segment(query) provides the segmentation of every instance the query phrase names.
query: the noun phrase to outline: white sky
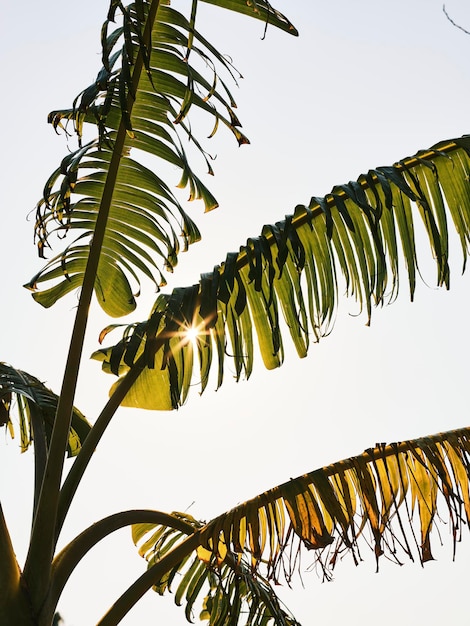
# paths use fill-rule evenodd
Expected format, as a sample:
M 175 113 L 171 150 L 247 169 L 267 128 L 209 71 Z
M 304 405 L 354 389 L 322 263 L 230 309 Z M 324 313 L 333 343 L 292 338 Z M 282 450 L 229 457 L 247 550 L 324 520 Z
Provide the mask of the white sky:
M 102 516 L 122 509 L 147 507 L 167 511 L 188 509 L 194 516 L 207 519 L 291 477 L 354 454 L 378 442 L 401 440 L 468 425 L 469 278 L 460 276 L 461 258 L 458 246 L 453 247 L 451 293 L 434 290 L 434 270 L 423 264 L 427 286 L 420 286 L 413 306 L 407 300 L 406 279 L 398 303 L 375 312 L 370 329 L 352 301 L 342 301 L 335 330 L 301 362 L 289 348 L 285 365 L 276 372 L 265 372 L 259 362 L 249 383 L 226 383 L 216 394 L 209 388 L 201 399 L 195 391 L 184 409 L 172 414 L 122 411 L 115 419 L 98 450 L 72 510 L 65 541 Z M 451 26 L 442 13 L 441 0 L 278 2 L 274 5 L 287 14 L 301 32 L 299 40 L 270 29 L 262 42 L 263 25 L 210 7 L 200 11 L 199 28 L 233 59 L 245 78 L 234 92 L 245 131 L 253 143 L 239 149 L 224 130 L 206 146 L 216 155 L 214 180 L 209 181 L 222 207 L 204 216 L 200 207 L 188 207 L 203 231 L 204 240 L 184 257 L 169 285 L 188 285 L 266 224 L 278 220 L 314 195 L 323 195 L 372 167 L 387 165 L 441 140 L 469 133 L 470 82 L 468 68 L 470 37 Z M 37 376 L 58 391 L 75 303 L 73 295 L 49 311 L 41 309 L 21 286 L 40 267 L 32 243 L 32 224 L 24 219 L 39 197 L 45 181 L 67 149 L 64 138 L 57 138 L 45 122 L 49 110 L 69 106 L 77 93 L 91 82 L 99 68 L 99 30 L 107 9 L 108 0 L 47 0 L 41 3 L 26 1 L 21 8 L 2 2 L 0 49 L 4 88 L 0 102 L 2 125 L 2 322 L 0 359 Z M 306 573 L 294 592 L 282 592 L 285 600 L 303 626 L 365 625 L 380 619 L 381 625 L 463 623 L 467 610 L 469 537 L 459 546 L 456 563 L 452 563 L 451 540 L 442 526 L 443 551 L 423 569 L 409 561 L 402 568 L 384 562 L 379 576 L 370 557 L 358 568 L 340 562 L 334 583 L 321 584 L 314 573 Z M 125 531 L 108 540 L 76 570 L 59 608 L 69 626 L 92 626 L 124 588 L 145 569 Z M 17 443 L 4 439 L 0 459 L 0 495 L 21 558 L 25 551 L 32 477 L 32 454 L 18 456 Z M 185 623 L 183 610 L 151 593 L 122 623 L 128 626 Z M 92 421 L 106 398 L 111 379 L 101 374 L 97 364 L 86 361 L 76 404 Z M 470 8 L 466 0 L 449 0 L 447 9 L 455 20 L 470 30 Z M 108 321 L 96 310 L 85 355 L 95 350 L 97 333 Z M 133 320 L 145 319 L 154 297 L 148 292 Z

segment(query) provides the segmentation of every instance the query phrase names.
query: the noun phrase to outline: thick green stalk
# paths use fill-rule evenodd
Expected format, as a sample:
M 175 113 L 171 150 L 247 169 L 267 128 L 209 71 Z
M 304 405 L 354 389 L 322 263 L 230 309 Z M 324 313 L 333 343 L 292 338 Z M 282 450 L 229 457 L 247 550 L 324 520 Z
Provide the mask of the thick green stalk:
M 39 602 L 45 587 L 48 583 L 56 536 L 55 530 L 58 500 L 64 460 L 70 427 L 74 400 L 89 310 L 110 206 L 112 200 L 113 186 L 118 170 L 125 138 L 125 129 L 122 123 L 117 135 L 115 147 L 108 174 L 85 273 L 77 311 L 52 435 L 44 479 L 33 525 L 30 547 L 25 567 L 25 574 L 32 588 L 37 588 L 35 601 Z
M 121 404 L 129 390 L 147 365 L 147 356 L 144 352 L 132 366 L 117 387 L 95 422 L 82 445 L 81 450 L 75 458 L 73 464 L 61 489 L 58 509 L 57 526 L 57 536 L 59 535 L 75 493 L 96 447 L 115 413 Z M 165 331 L 156 336 L 156 350 L 163 345 L 166 336 Z
M 34 492 L 33 515 L 35 514 L 44 477 L 47 460 L 47 443 L 43 418 L 40 411 L 35 405 L 30 405 L 30 412 L 32 429 L 34 446 L 34 464 L 35 468 L 34 487 Z
M 141 356 L 132 367 L 123 379 L 103 409 L 82 445 L 80 452 L 74 460 L 73 464 L 61 489 L 58 509 L 57 524 L 56 531 L 58 536 L 62 528 L 66 516 L 76 491 L 91 458 L 100 440 L 111 420 L 124 398 L 126 394 L 132 386 L 146 365 L 145 357 Z
M 62 591 L 74 569 L 87 553 L 91 549 L 103 539 L 112 533 L 126 526 L 139 523 L 154 523 L 177 529 L 188 535 L 194 533 L 194 529 L 190 524 L 179 518 L 159 511 L 145 510 L 128 510 L 107 517 L 94 524 L 81 533 L 60 552 L 53 560 L 51 585 L 46 601 L 42 609 L 39 621 L 40 626 L 49 626 L 57 606 Z
M 128 588 L 113 605 L 97 624 L 97 626 L 116 626 L 152 586 L 158 583 L 162 576 L 174 567 L 199 546 L 201 542 L 201 531 L 198 531 L 188 537 L 162 559 L 153 565 Z
M 29 599 L 27 592 L 22 583 L 21 571 L 17 561 L 2 509 L 0 504 L 0 624 L 3 626 L 33 626 L 33 621 L 32 612 Z
M 117 135 L 100 205 L 84 277 L 69 350 L 49 451 L 48 459 L 41 492 L 33 524 L 30 546 L 25 566 L 24 574 L 31 592 L 34 607 L 40 607 L 46 594 L 50 578 L 52 561 L 56 540 L 56 524 L 59 492 L 78 376 L 89 310 L 95 282 L 108 217 L 127 134 L 124 122 L 121 120 Z M 132 110 L 133 100 L 144 66 L 142 53 L 139 53 L 134 64 L 132 83 L 133 87 L 128 100 L 129 115 Z M 152 28 L 160 0 L 153 0 L 150 7 L 146 27 L 146 31 Z

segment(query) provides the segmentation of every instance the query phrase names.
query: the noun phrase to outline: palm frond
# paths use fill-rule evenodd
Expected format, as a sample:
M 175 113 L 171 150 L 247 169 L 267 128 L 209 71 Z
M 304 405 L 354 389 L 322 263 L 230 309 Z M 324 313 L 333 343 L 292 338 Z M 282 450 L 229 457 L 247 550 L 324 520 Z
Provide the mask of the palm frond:
M 44 437 L 46 449 L 48 447 L 54 422 L 57 405 L 58 397 L 41 382 L 33 376 L 4 363 L 0 363 L 0 425 L 7 426 L 12 436 L 14 435 L 14 425 L 12 419 L 12 413 L 16 413 L 20 434 L 20 448 L 23 453 L 30 447 L 35 440 Z M 78 409 L 74 408 L 67 450 L 68 456 L 76 456 L 91 427 L 88 421 Z
M 34 511 L 36 508 L 46 468 L 46 464 L 54 425 L 59 398 L 41 382 L 36 378 L 25 372 L 14 368 L 4 363 L 0 363 L 0 426 L 5 426 L 14 438 L 14 420 L 18 422 L 20 434 L 20 449 L 23 453 L 32 445 L 34 445 L 35 482 L 34 487 Z M 77 455 L 91 428 L 89 423 L 79 410 L 73 407 L 72 416 L 66 444 L 66 450 L 69 457 Z M 14 413 L 16 418 L 11 418 Z
M 114 346 L 97 351 L 93 356 L 103 362 L 104 371 L 122 375 L 140 358 L 147 365 L 124 400 L 124 405 L 153 409 L 176 408 L 185 401 L 190 387 L 195 354 L 198 360 L 202 392 L 206 387 L 214 359 L 218 387 L 223 383 L 225 362 L 231 361 L 237 379 L 250 376 L 253 367 L 255 336 L 265 366 L 270 369 L 280 366 L 283 360 L 283 336 L 281 316 L 300 357 L 306 356 L 311 339 L 315 341 L 330 331 L 343 287 L 347 295 L 356 299 L 370 318 L 373 307 L 393 301 L 399 292 L 399 277 L 405 273 L 413 300 L 419 268 L 415 230 L 424 230 L 437 270 L 437 285 L 449 287 L 449 221 L 453 224 L 460 242 L 465 270 L 470 233 L 470 137 L 440 143 L 388 167 L 378 167 L 348 184 L 337 186 L 324 198 L 313 197 L 308 207 L 300 205 L 282 221 L 264 227 L 260 236 L 248 240 L 239 252 L 228 253 L 226 261 L 209 273 L 201 274 L 200 283 L 159 296 L 148 321 L 127 327 L 122 340 Z M 194 342 L 187 337 L 190 327 L 198 331 Z
M 106 312 L 115 318 L 134 310 L 142 276 L 153 281 L 158 290 L 165 282 L 162 271 L 174 268 L 181 247 L 179 235 L 184 248 L 200 238 L 199 231 L 165 181 L 146 164 L 152 156 L 160 169 L 165 163 L 182 171 L 178 186 L 189 188 L 189 199 L 202 199 L 208 211 L 218 206 L 216 200 L 189 164 L 189 157 L 183 146 L 183 138 L 189 138 L 212 174 L 210 160 L 194 135 L 188 122 L 190 109 L 198 109 L 212 120 L 212 135 L 221 124 L 229 128 L 240 144 L 247 142 L 234 111 L 235 103 L 222 74 L 236 80 L 236 73 L 227 60 L 195 28 L 195 10 L 189 18 L 157 0 L 132 4 L 126 8 L 120 3 L 111 2 L 108 18 L 102 29 L 103 66 L 95 81 L 77 97 L 71 109 L 52 112 L 48 118 L 56 130 L 72 125 L 80 146 L 65 158 L 46 183 L 43 196 L 37 207 L 35 232 L 40 257 L 50 245 L 52 233 L 62 239 L 71 232 L 76 236 L 65 250 L 51 259 L 27 284 L 36 300 L 48 308 L 68 292 L 81 286 L 89 254 L 89 245 L 96 232 L 98 216 L 106 205 L 108 214 L 95 284 L 96 297 Z M 249 10 L 288 30 L 288 22 L 263 1 Z M 98 134 L 96 138 L 84 143 L 85 127 L 95 128 Z M 227 2 L 229 8 L 242 11 L 241 2 Z M 118 5 L 121 12 L 119 26 L 111 28 L 118 16 Z
M 298 553 L 295 544 L 315 553 L 314 560 L 328 579 L 340 556 L 349 552 L 356 563 L 360 560 L 360 543 L 373 551 L 377 560 L 383 555 L 397 562 L 404 556 L 423 563 L 432 559 L 431 541 L 443 508 L 447 508 L 449 531 L 454 551 L 462 529 L 470 523 L 470 427 L 391 445 L 379 444 L 360 455 L 336 463 L 289 481 L 260 495 L 211 521 L 201 533 L 205 538 L 204 546 L 216 554 L 222 537 L 227 550 L 250 555 L 252 568 L 263 570 L 267 579 L 278 581 L 281 574 L 290 580 L 298 564 Z
M 232 583 L 238 575 L 249 589 L 248 579 L 251 575 L 259 587 L 252 602 L 263 602 L 266 589 L 285 580 L 289 585 L 295 573 L 300 571 L 306 548 L 309 556 L 308 567 L 317 566 L 325 579 L 330 579 L 337 563 L 349 554 L 356 565 L 362 560 L 361 549 L 372 550 L 378 563 L 381 556 L 400 564 L 403 558 L 418 559 L 422 564 L 432 559 L 432 538 L 442 541 L 437 526 L 443 519 L 443 509 L 448 511 L 448 529 L 454 552 L 464 527 L 470 523 L 470 427 L 391 445 L 379 444 L 358 456 L 349 458 L 288 481 L 240 505 L 205 524 L 197 523 L 195 529 L 200 541 L 195 558 L 189 554 L 159 580 L 155 589 L 161 593 L 177 583 L 175 599 L 178 604 L 184 596 L 190 608 L 203 585 L 210 582 L 211 590 L 207 597 L 203 614 L 206 619 L 210 610 L 221 611 L 236 604 L 238 587 Z M 164 526 L 141 525 L 134 528 L 134 538 L 150 567 L 171 552 L 179 538 L 174 530 Z M 275 624 L 294 623 L 280 617 L 273 618 Z M 228 619 L 213 624 L 229 624 Z
M 216 556 L 201 546 L 193 553 L 189 554 L 167 572 L 154 586 L 154 590 L 161 595 L 172 590 L 175 592 L 175 603 L 180 606 L 185 605 L 185 616 L 191 622 L 197 601 L 201 607 L 199 618 L 203 621 L 208 621 L 211 626 L 235 626 L 240 623 L 246 626 L 253 626 L 274 624 L 278 626 L 297 626 L 297 622 L 285 609 L 276 595 L 270 583 L 255 572 L 254 575 L 248 563 L 233 553 L 224 552 L 224 559 Z M 186 536 L 182 532 L 163 525 L 149 524 L 135 524 L 132 531 L 134 541 L 139 547 L 139 554 L 148 562 L 148 569 L 161 560 Z M 171 515 L 180 517 L 197 531 L 204 527 L 203 523 L 196 520 L 187 514 L 173 513 Z

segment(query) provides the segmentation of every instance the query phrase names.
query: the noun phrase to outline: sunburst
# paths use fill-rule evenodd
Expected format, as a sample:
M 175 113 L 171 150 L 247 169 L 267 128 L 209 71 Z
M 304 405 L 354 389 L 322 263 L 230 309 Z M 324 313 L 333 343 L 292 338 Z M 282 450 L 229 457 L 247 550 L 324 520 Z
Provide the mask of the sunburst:
M 188 341 L 190 341 L 194 343 L 200 334 L 200 328 L 197 326 L 191 326 L 184 331 L 184 338 Z
M 209 332 L 206 325 L 206 320 L 204 319 L 197 323 L 195 319 L 191 324 L 184 324 L 182 328 L 182 341 L 186 343 L 190 342 L 194 345 L 200 337 L 207 335 Z

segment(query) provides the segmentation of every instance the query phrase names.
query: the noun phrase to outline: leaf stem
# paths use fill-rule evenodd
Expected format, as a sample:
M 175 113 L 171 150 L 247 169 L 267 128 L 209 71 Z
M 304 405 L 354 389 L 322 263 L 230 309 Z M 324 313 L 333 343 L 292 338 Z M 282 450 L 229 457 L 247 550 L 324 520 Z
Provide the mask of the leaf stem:
M 127 510 L 104 518 L 86 529 L 68 544 L 53 560 L 51 584 L 47 599 L 41 611 L 40 622 L 49 623 L 56 609 L 62 591 L 74 569 L 89 550 L 110 534 L 124 527 L 139 523 L 155 523 L 179 530 L 188 535 L 195 533 L 193 526 L 181 519 L 159 511 L 147 510 Z
M 64 522 L 75 493 L 82 478 L 94 451 L 111 420 L 127 393 L 143 370 L 146 364 L 143 354 L 136 362 L 128 372 L 114 392 L 101 412 L 82 445 L 82 447 L 74 460 L 73 464 L 61 489 L 59 501 L 56 531 L 58 537 Z
M 47 443 L 43 418 L 35 405 L 30 406 L 31 423 L 34 447 L 34 464 L 35 468 L 34 481 L 34 492 L 33 515 L 35 514 L 42 483 L 44 479 L 45 470 L 47 459 Z
M 119 598 L 97 624 L 97 626 L 116 626 L 124 617 L 153 585 L 157 584 L 163 575 L 174 567 L 199 546 L 201 542 L 201 529 L 189 536 L 162 559 L 156 563 L 151 567 L 130 586 Z
M 62 478 L 63 466 L 70 427 L 74 401 L 90 305 L 110 207 L 112 199 L 114 183 L 118 169 L 125 137 L 125 127 L 121 124 L 117 137 L 99 211 L 84 277 L 59 399 L 49 451 L 45 475 L 34 519 L 30 547 L 25 567 L 25 575 L 33 588 L 41 595 L 48 583 L 56 536 L 55 530 L 60 483 Z
M 2 508 L 0 503 L 0 587 L 2 600 L 0 604 L 0 624 L 32 624 L 31 612 L 28 599 L 22 584 L 21 571 L 16 558 L 8 529 L 6 523 Z
M 70 427 L 78 376 L 89 312 L 108 217 L 127 134 L 125 122 L 121 117 L 98 214 L 85 272 L 60 394 L 44 478 L 33 523 L 30 546 L 25 565 L 24 574 L 30 588 L 34 606 L 41 606 L 49 584 L 52 559 L 57 537 L 56 526 L 60 485 L 62 478 L 64 460 Z M 135 94 L 144 66 L 142 49 L 140 49 L 133 68 L 132 87 L 128 95 L 128 116 L 131 113 Z M 156 14 L 160 0 L 153 0 L 150 7 L 145 28 L 145 33 L 150 33 Z

